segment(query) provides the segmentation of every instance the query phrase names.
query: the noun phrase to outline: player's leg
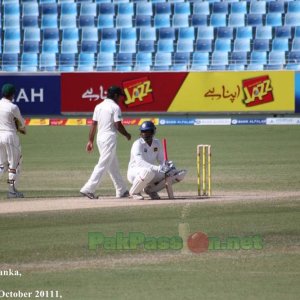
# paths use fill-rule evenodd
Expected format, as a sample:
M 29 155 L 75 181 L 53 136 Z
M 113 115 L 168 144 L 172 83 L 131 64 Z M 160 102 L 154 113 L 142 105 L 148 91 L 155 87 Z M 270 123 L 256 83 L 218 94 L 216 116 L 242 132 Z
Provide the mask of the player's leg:
M 134 199 L 140 200 L 144 199 L 141 193 L 153 179 L 155 176 L 155 171 L 149 170 L 151 169 L 141 168 L 137 168 L 132 170 L 128 173 L 128 179 L 132 184 L 130 191 L 129 190 L 130 194 Z
M 112 159 L 116 152 L 116 138 L 114 137 L 109 137 L 109 135 L 106 139 L 102 138 L 102 139 L 97 141 L 97 145 L 99 150 L 100 156 L 98 162 L 94 168 L 94 169 L 89 179 L 85 185 L 81 188 L 80 192 L 90 198 L 97 198 L 97 197 L 93 195 L 96 190 L 97 186 L 100 182 L 104 174 L 107 170 L 110 164 Z
M 165 180 L 163 175 L 163 177 L 159 177 L 158 174 L 150 183 L 145 190 L 146 193 L 150 195 L 152 194 L 150 193 L 156 193 L 164 189 L 165 187 Z M 174 184 L 179 182 L 183 180 L 187 172 L 186 170 L 179 170 L 173 169 L 175 170 L 171 170 L 169 174 L 168 174 L 171 180 L 171 183 Z

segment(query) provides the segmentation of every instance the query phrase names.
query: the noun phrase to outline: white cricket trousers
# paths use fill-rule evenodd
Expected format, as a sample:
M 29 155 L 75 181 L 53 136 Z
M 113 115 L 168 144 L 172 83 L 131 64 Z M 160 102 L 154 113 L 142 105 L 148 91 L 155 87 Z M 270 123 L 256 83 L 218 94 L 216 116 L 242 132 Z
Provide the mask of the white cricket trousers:
M 108 172 L 116 190 L 116 197 L 120 197 L 127 190 L 126 185 L 120 173 L 118 160 L 116 155 L 117 141 L 117 137 L 114 133 L 114 135 L 104 135 L 97 138 L 97 145 L 99 150 L 100 156 L 99 160 L 86 184 L 82 187 L 81 192 L 90 192 L 94 193 L 104 174 Z
M 18 185 L 20 170 L 21 172 L 21 148 L 19 138 L 17 134 L 13 132 L 5 131 L 0 131 L 0 178 L 8 170 L 8 178 L 10 181 L 14 181 L 14 185 L 16 186 Z

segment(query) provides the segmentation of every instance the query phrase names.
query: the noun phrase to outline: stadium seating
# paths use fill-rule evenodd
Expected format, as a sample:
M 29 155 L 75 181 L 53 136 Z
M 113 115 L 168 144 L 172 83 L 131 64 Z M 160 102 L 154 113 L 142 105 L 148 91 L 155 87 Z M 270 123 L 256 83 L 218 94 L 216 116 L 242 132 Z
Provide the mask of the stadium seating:
M 33 0 L 13 1 L 6 0 L 1 3 L 1 42 L 0 47 L 1 57 L 0 64 L 2 71 L 96 71 L 138 71 L 167 70 L 171 71 L 200 70 L 237 70 L 286 69 L 299 70 L 300 58 L 300 1 L 282 0 L 211 0 L 207 1 L 185 0 L 136 0 L 132 1 L 126 0 Z

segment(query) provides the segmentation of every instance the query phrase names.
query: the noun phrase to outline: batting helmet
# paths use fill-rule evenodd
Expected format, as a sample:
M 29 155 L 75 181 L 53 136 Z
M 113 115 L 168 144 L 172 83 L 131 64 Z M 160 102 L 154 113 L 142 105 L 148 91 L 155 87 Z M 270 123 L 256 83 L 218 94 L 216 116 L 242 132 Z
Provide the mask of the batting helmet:
M 121 88 L 117 86 L 113 86 L 109 87 L 109 88 L 107 92 L 108 97 L 114 97 L 116 94 L 120 96 L 125 96 L 125 94 L 122 88 Z
M 153 122 L 151 121 L 144 121 L 141 125 L 139 129 L 140 129 L 141 132 L 146 131 L 152 131 L 153 133 L 154 134 L 156 130 L 156 128 Z

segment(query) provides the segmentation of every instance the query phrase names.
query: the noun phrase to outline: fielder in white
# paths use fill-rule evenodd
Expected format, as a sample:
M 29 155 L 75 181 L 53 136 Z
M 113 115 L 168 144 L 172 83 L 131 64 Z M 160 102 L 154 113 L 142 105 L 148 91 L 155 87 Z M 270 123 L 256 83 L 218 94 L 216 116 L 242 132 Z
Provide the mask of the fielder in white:
M 133 143 L 130 160 L 128 168 L 127 177 L 132 186 L 129 192 L 133 199 L 142 200 L 144 199 L 141 193 L 144 192 L 152 199 L 160 199 L 158 192 L 165 188 L 165 174 L 171 178 L 172 185 L 183 180 L 187 172 L 186 170 L 176 170 L 176 169 L 172 161 L 164 162 L 164 156 L 161 142 L 154 137 L 156 130 L 154 123 L 150 121 L 144 121 L 140 127 L 140 138 Z
M 98 128 L 97 140 L 97 144 L 100 154 L 99 160 L 86 184 L 81 188 L 80 193 L 85 196 L 91 199 L 97 199 L 98 197 L 94 194 L 99 183 L 100 183 L 101 179 L 105 172 L 108 172 L 116 190 L 116 197 L 119 198 L 128 197 L 129 195 L 126 185 L 120 173 L 118 160 L 116 155 L 117 143 L 117 130 L 129 140 L 131 139 L 131 135 L 125 129 L 121 122 L 121 111 L 118 103 L 121 97 L 126 96 L 120 87 L 112 86 L 108 89 L 107 98 L 95 107 L 93 118 L 93 123 L 90 129 L 89 136 L 89 140 L 85 149 L 90 153 L 93 149 L 94 136 Z
M 8 171 L 8 182 L 9 189 L 7 194 L 8 198 L 24 198 L 23 194 L 16 189 L 17 185 L 18 185 L 22 159 L 21 148 L 19 138 L 17 132 L 24 134 L 26 134 L 25 122 L 17 105 L 13 104 L 12 101 L 16 92 L 15 87 L 11 84 L 4 84 L 2 88 L 2 94 L 3 98 L 0 101 L 0 177 L 2 177 L 5 172 Z

